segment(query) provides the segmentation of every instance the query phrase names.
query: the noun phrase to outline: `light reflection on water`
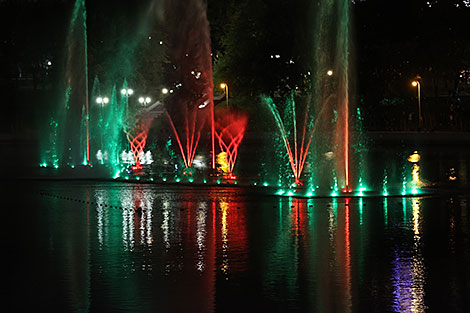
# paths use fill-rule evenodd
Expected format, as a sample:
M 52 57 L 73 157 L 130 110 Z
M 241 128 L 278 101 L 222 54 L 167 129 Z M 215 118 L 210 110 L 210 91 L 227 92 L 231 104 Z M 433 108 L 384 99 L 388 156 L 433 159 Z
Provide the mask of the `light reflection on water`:
M 55 277 L 61 277 L 60 282 L 69 286 L 63 305 L 69 312 L 84 305 L 91 311 L 115 311 L 122 307 L 127 311 L 152 312 L 227 312 L 284 311 L 317 312 L 423 312 L 429 308 L 442 309 L 439 303 L 451 303 L 457 312 L 468 302 L 465 296 L 469 291 L 461 272 L 469 272 L 470 257 L 468 221 L 468 199 L 456 198 L 444 201 L 438 198 L 339 199 L 301 199 L 246 195 L 243 189 L 219 189 L 177 188 L 170 190 L 142 185 L 102 185 L 85 185 L 72 188 L 50 185 L 51 193 L 59 193 L 82 199 L 91 194 L 89 216 L 77 214 L 87 209 L 85 205 L 41 198 L 36 205 L 48 213 L 38 222 L 47 225 L 49 252 L 45 259 L 53 265 Z M 459 259 L 440 253 L 440 260 L 435 259 L 434 248 L 457 255 Z M 74 277 L 87 277 L 88 282 L 79 284 Z M 70 255 L 87 255 L 87 258 L 70 258 Z M 460 271 L 451 270 L 457 265 L 461 267 Z M 444 266 L 446 276 L 440 272 Z
M 407 202 L 411 202 L 412 212 L 412 218 L 410 223 L 413 230 L 413 241 L 407 249 L 403 249 L 403 247 L 397 247 L 395 254 L 395 258 L 393 262 L 393 278 L 394 294 L 395 298 L 393 307 L 396 312 L 425 312 L 426 308 L 425 301 L 425 281 L 426 270 L 423 257 L 421 250 L 422 242 L 421 233 L 422 223 L 421 200 L 418 198 L 412 198 L 405 202 L 405 207 Z M 403 210 L 406 213 L 407 206 Z

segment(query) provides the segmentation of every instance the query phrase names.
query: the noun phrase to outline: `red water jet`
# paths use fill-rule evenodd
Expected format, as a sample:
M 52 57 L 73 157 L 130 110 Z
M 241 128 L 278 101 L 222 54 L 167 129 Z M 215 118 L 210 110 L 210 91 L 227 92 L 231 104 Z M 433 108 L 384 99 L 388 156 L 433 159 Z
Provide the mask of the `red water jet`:
M 147 118 L 143 120 L 135 127 L 134 132 L 135 136 L 129 132 L 126 132 L 127 139 L 130 145 L 131 150 L 134 158 L 135 164 L 132 168 L 134 171 L 142 169 L 142 166 L 140 162 L 140 158 L 143 153 L 146 144 L 148 133 L 152 120 L 151 118 Z
M 234 178 L 233 170 L 235 165 L 238 153 L 238 149 L 244 136 L 248 119 L 247 116 L 241 113 L 231 112 L 225 109 L 220 109 L 217 113 L 217 118 L 215 122 L 215 137 L 217 138 L 220 150 L 226 153 L 226 159 L 228 167 L 228 178 Z
M 189 108 L 186 108 L 184 116 L 184 124 L 183 131 L 178 132 L 176 125 L 167 110 L 166 113 L 175 136 L 186 168 L 190 168 L 193 162 L 198 144 L 201 136 L 201 132 L 204 126 L 207 115 L 203 114 L 208 110 L 203 110 L 198 106 L 194 106 Z M 202 111 L 204 113 L 199 113 Z M 182 139 L 185 141 L 184 143 Z
M 302 182 L 300 178 L 304 167 L 310 146 L 312 141 L 313 133 L 313 128 L 307 135 L 307 120 L 308 112 L 306 109 L 304 115 L 304 120 L 302 130 L 301 140 L 302 141 L 298 142 L 297 129 L 297 123 L 294 116 L 293 134 L 294 132 L 294 148 L 292 151 L 292 147 L 287 136 L 283 136 L 283 138 L 288 154 L 290 164 L 293 172 L 294 178 L 294 184 L 298 186 L 302 186 Z

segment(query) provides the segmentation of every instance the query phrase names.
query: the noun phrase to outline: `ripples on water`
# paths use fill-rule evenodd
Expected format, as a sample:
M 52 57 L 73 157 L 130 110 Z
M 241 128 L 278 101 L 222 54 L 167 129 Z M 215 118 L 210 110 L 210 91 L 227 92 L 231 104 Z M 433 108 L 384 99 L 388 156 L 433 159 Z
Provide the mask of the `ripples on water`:
M 28 307 L 37 302 L 50 311 L 75 312 L 321 312 L 464 312 L 468 306 L 470 260 L 468 198 L 451 198 L 295 199 L 250 195 L 240 188 L 219 189 L 118 184 L 41 183 L 42 195 L 36 188 L 20 187 L 32 195 L 26 199 L 19 199 L 25 212 L 9 237 L 12 252 L 21 252 L 26 258 L 19 263 L 29 266 L 30 270 L 21 269 L 11 288 L 12 295 L 34 301 L 21 303 L 12 301 L 14 307 Z

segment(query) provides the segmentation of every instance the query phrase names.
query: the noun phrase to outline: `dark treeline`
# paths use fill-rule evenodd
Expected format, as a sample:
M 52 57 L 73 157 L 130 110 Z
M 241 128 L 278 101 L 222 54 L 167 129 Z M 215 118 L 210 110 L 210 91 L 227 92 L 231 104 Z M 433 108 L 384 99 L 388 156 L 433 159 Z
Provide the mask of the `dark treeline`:
M 385 128 L 396 129 L 406 128 L 406 121 L 415 119 L 416 90 L 409 83 L 418 76 L 422 79 L 423 106 L 427 102 L 430 110 L 440 111 L 446 120 L 453 105 L 464 104 L 470 92 L 470 36 L 469 31 L 470 9 L 464 0 L 365 0 L 351 3 L 351 38 L 355 44 L 352 53 L 355 71 L 352 78 L 355 82 L 358 105 L 364 108 L 366 115 L 366 127 L 379 130 L 384 124 L 376 125 L 372 121 L 384 119 L 382 115 L 393 114 L 397 122 Z M 208 0 L 208 17 L 210 22 L 214 68 L 214 83 L 229 82 L 234 105 L 254 106 L 260 93 L 270 94 L 295 88 L 308 88 L 309 82 L 304 75 L 313 69 L 313 52 L 318 46 L 315 41 L 315 26 L 319 0 L 230 0 L 224 1 Z M 20 89 L 47 90 L 59 85 L 61 74 L 60 59 L 63 51 L 72 0 L 46 0 L 28 1 L 1 0 L 0 5 L 0 90 L 7 100 L 1 103 L 6 112 L 14 113 L 19 103 L 16 99 Z M 164 35 L 153 25 L 142 27 L 142 22 L 152 1 L 87 1 L 88 17 L 88 49 L 90 85 L 95 77 L 129 77 L 148 89 L 160 83 L 161 75 L 154 72 L 163 72 L 171 66 L 161 56 L 155 57 L 160 39 L 164 40 Z M 142 40 L 127 64 L 122 61 L 129 52 L 136 33 L 143 37 L 153 36 L 154 41 Z M 138 67 L 132 67 L 132 60 L 137 60 Z M 135 29 L 146 29 L 140 33 Z
M 416 118 L 416 89 L 409 84 L 417 77 L 421 79 L 423 104 L 425 115 L 432 115 L 429 110 L 436 114 L 427 118 L 429 128 L 436 128 L 436 124 L 455 123 L 449 120 L 453 104 L 467 102 L 470 95 L 470 34 L 468 28 L 470 9 L 466 1 L 426 0 L 406 1 L 365 0 L 354 3 L 351 8 L 352 23 L 351 36 L 355 44 L 352 53 L 356 71 L 352 78 L 355 82 L 358 104 L 363 107 L 366 115 L 366 126 L 372 129 L 412 129 Z M 284 88 L 292 88 L 296 85 L 302 86 L 301 74 L 310 70 L 312 51 L 316 45 L 313 26 L 317 1 L 279 1 L 247 0 L 223 2 L 209 1 L 209 15 L 213 32 L 213 47 L 215 54 L 215 80 L 228 80 L 232 82 L 232 91 L 244 96 L 254 95 L 260 92 L 269 93 Z M 270 59 L 273 54 L 281 55 L 281 59 Z M 387 119 L 387 123 L 374 123 Z M 288 60 L 294 60 L 295 64 L 289 64 Z

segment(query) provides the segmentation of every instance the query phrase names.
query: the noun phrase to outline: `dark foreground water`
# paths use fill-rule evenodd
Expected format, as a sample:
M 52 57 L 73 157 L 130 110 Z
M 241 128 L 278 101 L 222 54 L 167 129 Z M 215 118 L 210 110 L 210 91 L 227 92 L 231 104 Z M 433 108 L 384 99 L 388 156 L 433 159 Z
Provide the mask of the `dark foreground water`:
M 207 188 L 68 181 L 60 182 L 34 181 L 20 181 L 3 185 L 4 199 L 12 200 L 4 204 L 2 258 L 8 262 L 2 267 L 6 280 L 2 279 L 8 312 L 423 312 L 470 312 L 470 225 L 469 196 L 452 196 L 404 198 L 324 199 L 294 199 L 257 195 L 247 188 Z

